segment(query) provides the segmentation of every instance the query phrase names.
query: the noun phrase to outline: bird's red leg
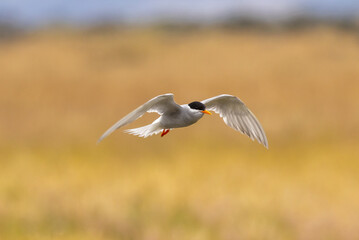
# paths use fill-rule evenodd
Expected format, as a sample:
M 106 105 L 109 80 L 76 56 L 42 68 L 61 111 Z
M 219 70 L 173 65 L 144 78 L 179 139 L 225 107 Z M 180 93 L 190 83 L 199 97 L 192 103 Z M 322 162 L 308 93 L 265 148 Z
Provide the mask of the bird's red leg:
M 168 129 L 163 129 L 161 136 L 162 137 L 166 135 L 170 130 Z

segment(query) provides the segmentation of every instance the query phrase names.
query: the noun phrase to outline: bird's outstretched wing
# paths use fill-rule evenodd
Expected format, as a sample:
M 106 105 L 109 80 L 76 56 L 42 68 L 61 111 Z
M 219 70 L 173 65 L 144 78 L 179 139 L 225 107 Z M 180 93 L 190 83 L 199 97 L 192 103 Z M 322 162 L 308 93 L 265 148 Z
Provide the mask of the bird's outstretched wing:
M 99 139 L 97 143 L 98 143 L 117 129 L 130 123 L 134 121 L 143 115 L 144 113 L 149 112 L 156 112 L 161 115 L 165 112 L 168 111 L 175 111 L 179 109 L 180 107 L 179 105 L 175 103 L 173 98 L 173 94 L 169 93 L 167 94 L 160 95 L 156 97 L 155 97 L 139 107 L 124 117 L 107 130 Z
M 256 139 L 259 143 L 263 144 L 268 149 L 268 142 L 264 131 L 261 125 L 254 115 L 240 99 L 236 97 L 231 95 L 224 94 L 210 98 L 203 101 L 202 102 L 206 107 L 207 110 L 211 110 L 219 114 L 223 119 L 226 124 L 230 127 L 248 136 L 253 140 Z

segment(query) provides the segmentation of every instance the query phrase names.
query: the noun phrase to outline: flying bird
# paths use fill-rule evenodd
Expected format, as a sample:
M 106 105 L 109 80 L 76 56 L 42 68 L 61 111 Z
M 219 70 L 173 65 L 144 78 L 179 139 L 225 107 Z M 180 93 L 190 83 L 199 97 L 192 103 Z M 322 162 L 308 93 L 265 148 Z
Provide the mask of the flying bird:
M 206 114 L 212 115 L 211 110 L 219 114 L 227 125 L 237 131 L 248 136 L 253 140 L 255 139 L 267 148 L 268 148 L 268 142 L 264 131 L 261 125 L 254 115 L 240 99 L 235 96 L 224 94 L 220 95 L 201 101 L 195 101 L 188 104 L 180 105 L 174 102 L 173 94 L 169 93 L 155 97 L 128 114 L 116 123 L 105 132 L 98 141 L 98 143 L 117 129 L 126 125 L 134 121 L 147 112 L 156 112 L 161 116 L 150 124 L 139 128 L 125 130 L 125 132 L 145 138 L 154 134 L 161 133 L 161 137 L 165 136 L 171 129 L 185 127 L 189 126 L 195 123 Z

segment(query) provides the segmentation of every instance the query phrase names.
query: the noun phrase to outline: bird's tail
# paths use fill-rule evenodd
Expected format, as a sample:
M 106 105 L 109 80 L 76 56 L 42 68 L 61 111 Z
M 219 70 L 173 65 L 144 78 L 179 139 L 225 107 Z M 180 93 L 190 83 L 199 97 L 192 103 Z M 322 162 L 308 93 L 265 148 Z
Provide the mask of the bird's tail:
M 160 125 L 159 122 L 154 122 L 154 123 L 141 127 L 133 129 L 128 129 L 124 131 L 124 132 L 141 137 L 143 137 L 145 138 L 154 134 L 156 134 L 160 133 L 163 129 Z

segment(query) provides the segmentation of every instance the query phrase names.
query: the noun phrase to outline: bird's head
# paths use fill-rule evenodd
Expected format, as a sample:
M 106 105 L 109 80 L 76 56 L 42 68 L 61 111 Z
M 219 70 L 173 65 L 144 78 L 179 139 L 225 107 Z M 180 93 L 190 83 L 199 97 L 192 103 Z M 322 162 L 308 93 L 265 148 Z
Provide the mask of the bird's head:
M 206 109 L 205 105 L 203 103 L 196 101 L 190 103 L 187 105 L 191 108 L 190 109 L 196 112 L 200 112 L 202 113 L 211 115 L 212 113 L 207 110 Z

